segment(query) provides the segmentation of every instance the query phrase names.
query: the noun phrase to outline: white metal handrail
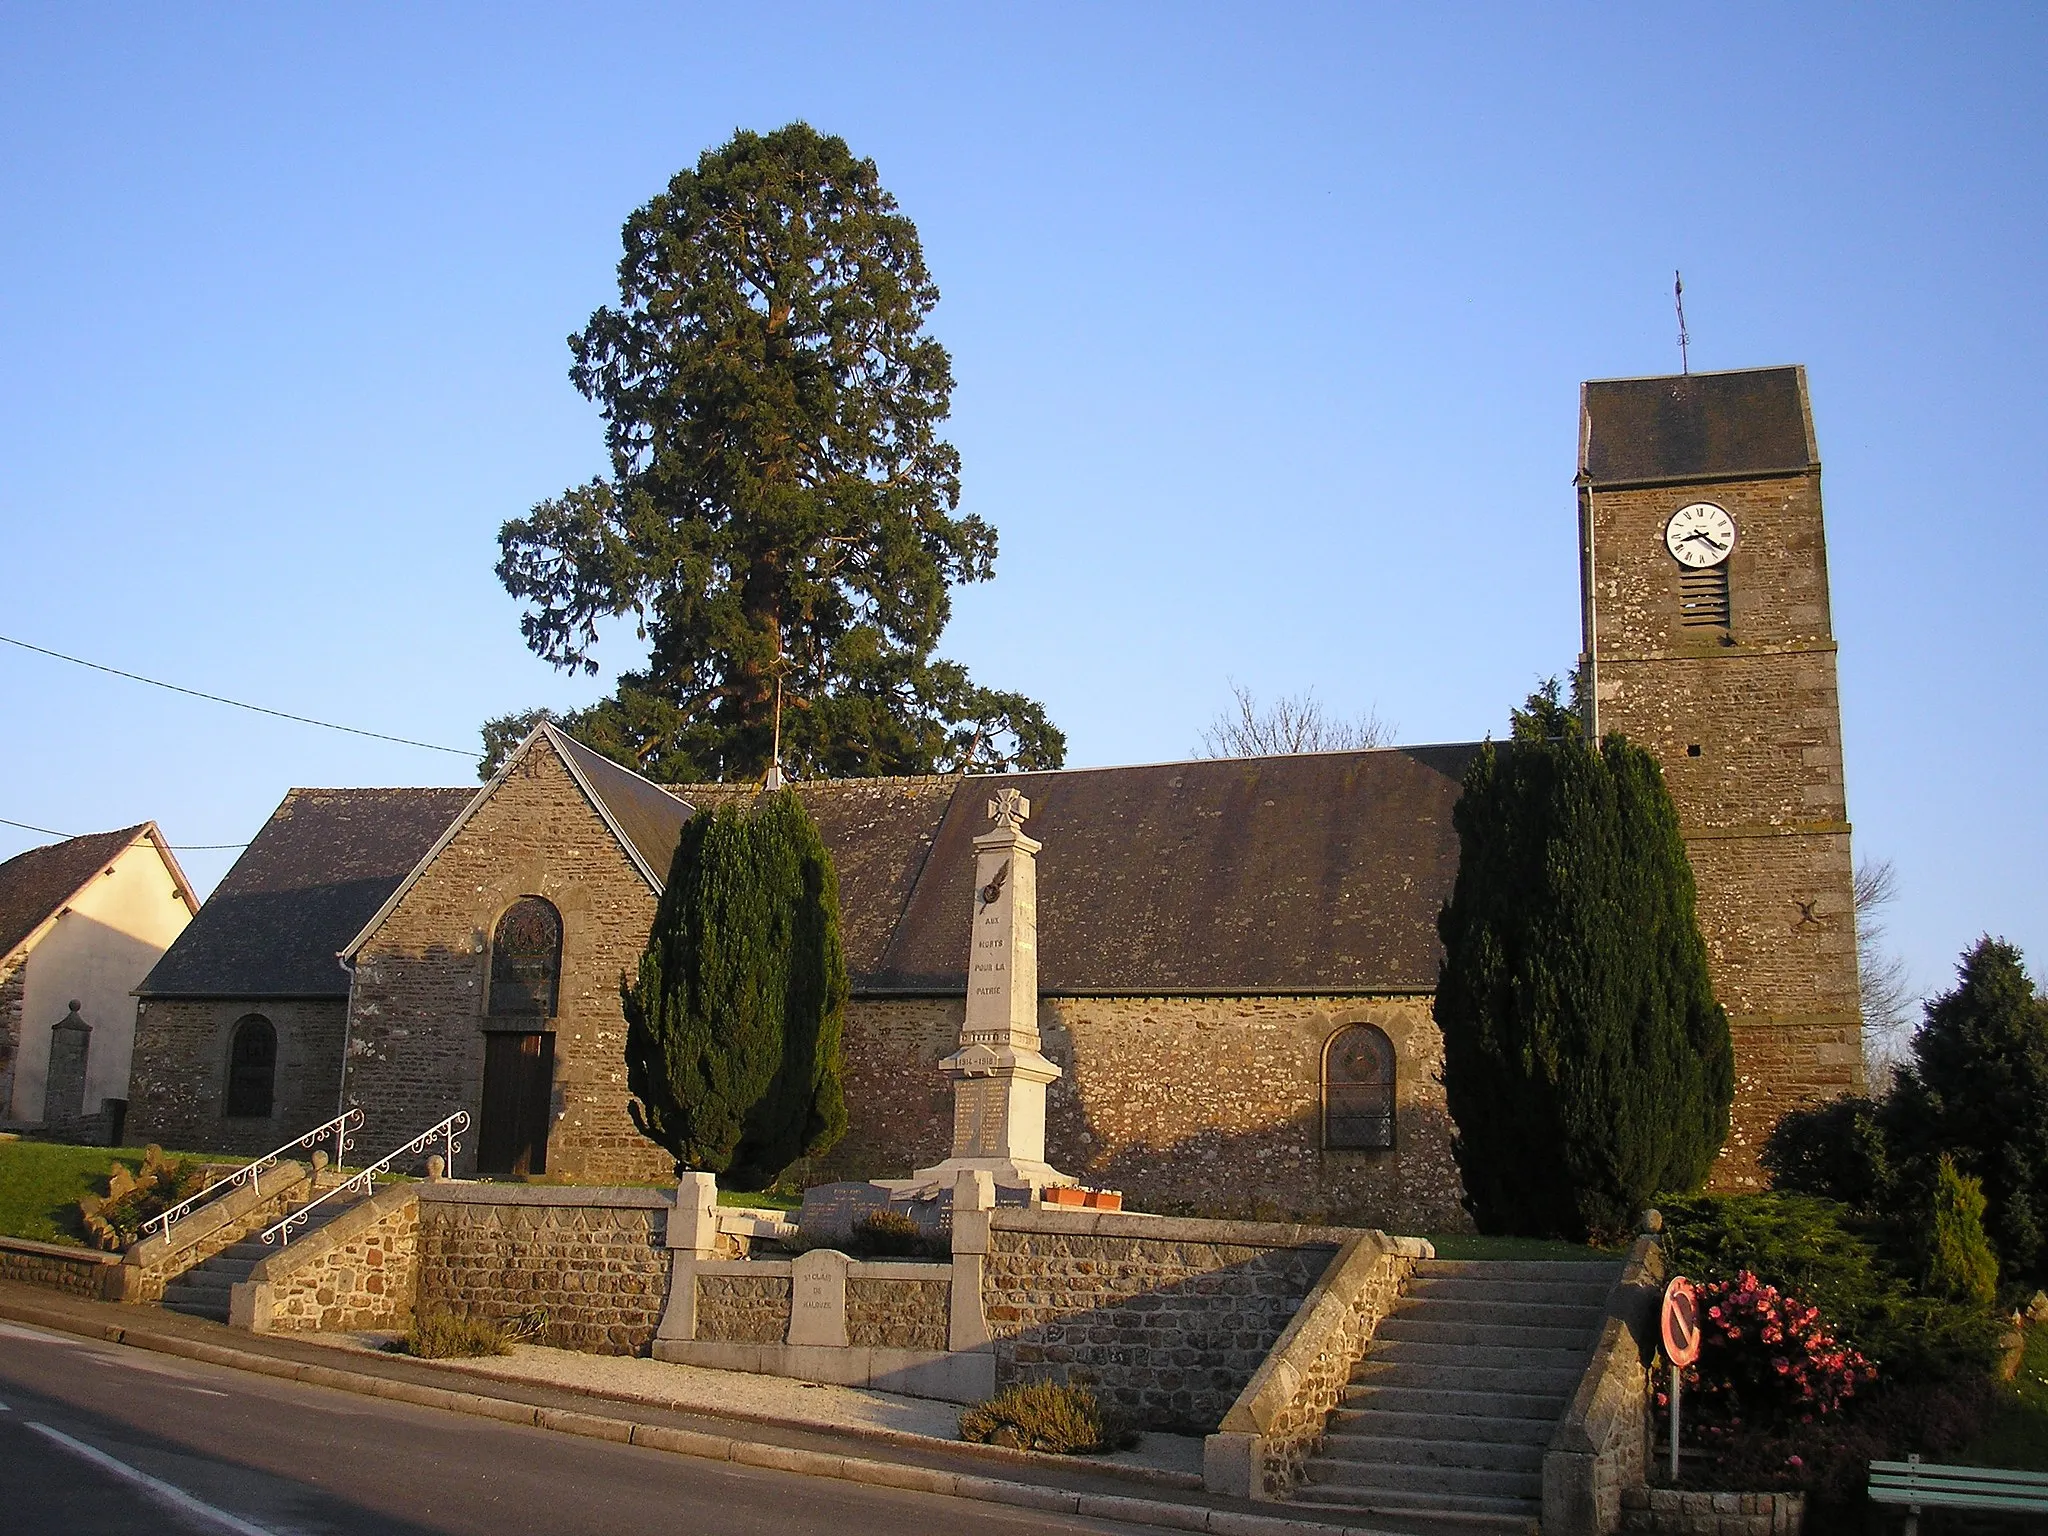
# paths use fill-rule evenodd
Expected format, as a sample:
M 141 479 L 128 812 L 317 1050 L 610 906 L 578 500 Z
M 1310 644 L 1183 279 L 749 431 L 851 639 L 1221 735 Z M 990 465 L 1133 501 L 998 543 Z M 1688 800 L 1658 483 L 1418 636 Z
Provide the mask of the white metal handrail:
M 166 1235 L 174 1224 L 217 1193 L 232 1186 L 241 1186 L 257 1179 L 261 1172 L 273 1166 L 286 1154 L 296 1149 L 313 1149 L 331 1133 L 334 1139 L 333 1162 L 338 1166 L 343 1160 L 343 1154 L 354 1144 L 350 1134 L 362 1124 L 363 1114 L 361 1108 L 352 1108 L 307 1133 L 283 1144 L 223 1178 L 215 1181 L 193 1196 L 144 1222 L 141 1229 L 145 1237 L 155 1229 Z
M 451 1168 L 460 1144 L 456 1136 L 468 1128 L 471 1120 L 466 1111 L 457 1111 L 436 1125 L 282 1219 L 261 1234 L 264 1244 L 288 1245 L 291 1229 L 308 1224 L 313 1211 L 330 1199 L 349 1191 L 367 1194 L 373 1192 L 375 1179 L 399 1159 L 424 1152 L 437 1138 L 445 1142 L 444 1168 Z

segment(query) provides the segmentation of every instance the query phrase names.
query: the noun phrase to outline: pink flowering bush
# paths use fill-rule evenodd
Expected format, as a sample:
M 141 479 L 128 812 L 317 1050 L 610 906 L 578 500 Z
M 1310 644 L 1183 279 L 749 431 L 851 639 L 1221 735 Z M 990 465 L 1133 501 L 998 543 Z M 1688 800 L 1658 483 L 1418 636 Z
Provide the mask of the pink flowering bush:
M 1706 1283 L 1700 1287 L 1702 1330 L 1700 1358 L 1684 1372 L 1686 1439 L 1706 1446 L 1726 1446 L 1730 1441 L 1797 1425 L 1809 1425 L 1835 1415 L 1878 1374 L 1867 1358 L 1832 1336 L 1817 1309 L 1761 1281 L 1745 1269 L 1733 1279 Z M 1659 1392 L 1659 1406 L 1668 1410 L 1667 1394 Z

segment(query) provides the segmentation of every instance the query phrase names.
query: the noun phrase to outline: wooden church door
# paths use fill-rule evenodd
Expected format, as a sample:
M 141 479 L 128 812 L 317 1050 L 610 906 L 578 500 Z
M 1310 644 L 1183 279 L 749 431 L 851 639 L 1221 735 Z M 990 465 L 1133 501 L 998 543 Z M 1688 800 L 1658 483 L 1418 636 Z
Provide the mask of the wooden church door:
M 551 1033 L 488 1032 L 477 1170 L 486 1178 L 545 1173 L 555 1039 Z

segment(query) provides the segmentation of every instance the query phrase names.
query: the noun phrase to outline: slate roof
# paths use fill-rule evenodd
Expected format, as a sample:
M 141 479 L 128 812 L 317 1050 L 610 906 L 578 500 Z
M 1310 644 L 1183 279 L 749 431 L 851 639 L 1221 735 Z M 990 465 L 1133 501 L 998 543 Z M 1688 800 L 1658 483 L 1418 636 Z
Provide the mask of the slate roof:
M 682 826 L 695 814 L 691 804 L 567 736 L 551 725 L 542 725 L 545 732 L 582 783 L 634 849 L 658 886 L 665 883 Z
M 845 948 L 855 992 L 869 996 L 963 994 L 972 887 L 972 839 L 987 827 L 986 805 L 1000 787 L 1015 785 L 1034 803 L 1027 830 L 1046 845 L 1039 859 L 1040 988 L 1048 994 L 1110 994 L 1431 991 L 1437 975 L 1436 915 L 1454 880 L 1459 849 L 1450 813 L 1476 745 L 1449 745 L 994 776 L 815 781 L 796 785 L 834 855 L 840 879 Z M 294 790 L 140 990 L 143 996 L 345 996 L 347 979 L 335 955 L 366 934 L 375 918 L 477 794 L 472 790 Z M 679 829 L 694 811 L 755 796 L 754 784 L 656 786 L 563 737 L 556 744 L 646 864 L 665 876 Z
M 967 933 L 972 904 L 972 838 L 989 827 L 985 808 L 995 789 L 1014 784 L 1033 802 L 1026 830 L 1045 845 L 1038 858 L 1040 987 L 1047 994 L 1255 993 L 1434 990 L 1438 967 L 1437 913 L 1455 878 L 1459 847 L 1450 814 L 1476 745 L 1456 745 L 1189 762 L 963 779 L 879 966 L 856 981 L 862 992 L 964 992 Z
M 1476 745 L 1451 745 L 993 776 L 807 782 L 795 785 L 833 852 L 841 883 L 844 940 L 854 991 L 866 995 L 963 994 L 973 872 L 972 839 L 987 828 L 986 805 L 1000 787 L 1015 785 L 1033 802 L 1026 831 L 1046 845 L 1038 858 L 1040 985 L 1045 994 L 1261 993 L 1434 990 L 1439 952 L 1434 919 L 1455 878 L 1459 849 L 1450 813 Z M 754 786 L 690 785 L 677 791 L 704 807 L 754 795 Z
M 1593 486 L 1627 485 L 1703 477 L 1798 471 L 1818 465 L 1803 367 L 1783 367 L 1648 378 L 1589 381 L 1582 386 L 1581 474 Z
M 989 781 L 937 776 L 819 781 L 795 785 L 833 855 L 841 892 L 842 942 L 851 976 L 861 978 L 881 970 L 886 947 L 921 875 L 957 787 L 967 782 L 985 786 Z M 678 792 L 705 809 L 750 798 L 759 792 L 757 785 L 678 785 Z M 966 943 L 963 918 L 960 944 Z
M 0 957 L 5 957 L 106 867 L 112 859 L 149 829 L 149 822 L 120 830 L 86 835 L 27 850 L 0 864 Z
M 347 997 L 348 977 L 335 957 L 478 792 L 471 788 L 292 789 L 199 912 L 136 990 L 141 997 Z

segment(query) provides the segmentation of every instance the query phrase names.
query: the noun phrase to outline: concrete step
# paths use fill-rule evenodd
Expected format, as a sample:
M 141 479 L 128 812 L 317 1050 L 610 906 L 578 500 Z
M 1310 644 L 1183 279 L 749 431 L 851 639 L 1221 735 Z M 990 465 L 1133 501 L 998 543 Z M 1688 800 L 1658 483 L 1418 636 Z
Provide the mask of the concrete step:
M 1475 1498 L 1524 1501 L 1541 1505 L 1541 1472 L 1470 1467 L 1359 1462 L 1319 1456 L 1309 1460 L 1304 1469 L 1309 1480 L 1325 1491 L 1335 1488 L 1366 1488 L 1378 1491 L 1396 1491 L 1458 1499 Z
M 1325 1510 L 1368 1514 L 1378 1523 L 1414 1525 L 1421 1521 L 1425 1530 L 1497 1532 L 1514 1536 L 1537 1536 L 1540 1528 L 1540 1500 L 1428 1494 L 1396 1489 L 1353 1487 L 1309 1483 L 1301 1486 L 1285 1507 L 1303 1511 Z
M 1622 1265 L 1617 1261 L 1443 1260 L 1419 1260 L 1415 1273 L 1418 1280 L 1443 1279 L 1477 1279 L 1492 1282 L 1600 1282 L 1611 1286 L 1619 1277 Z
M 1497 1417 L 1473 1413 L 1461 1414 L 1404 1410 L 1377 1406 L 1363 1409 L 1339 1408 L 1332 1411 L 1326 1423 L 1327 1436 L 1352 1435 L 1449 1442 L 1486 1441 L 1496 1443 L 1547 1447 L 1555 1428 L 1555 1414 Z M 1530 1399 L 1549 1406 L 1552 1399 Z
M 1376 1387 L 1426 1388 L 1473 1393 L 1502 1393 L 1568 1399 L 1583 1373 L 1581 1364 L 1568 1364 L 1550 1368 L 1510 1367 L 1376 1360 L 1369 1356 L 1353 1373 L 1349 1388 Z
M 1511 1323 L 1436 1322 L 1422 1315 L 1397 1311 L 1382 1323 L 1376 1333 L 1374 1343 L 1387 1342 L 1440 1344 L 1461 1347 L 1502 1347 L 1533 1350 L 1552 1350 L 1582 1353 L 1590 1350 L 1598 1334 L 1591 1326 L 1569 1327 L 1524 1326 Z
M 1519 1443 L 1481 1438 L 1463 1439 L 1403 1436 L 1333 1431 L 1327 1434 L 1321 1456 L 1325 1460 L 1388 1465 L 1476 1468 L 1534 1474 L 1540 1478 L 1545 1444 Z
M 1563 1413 L 1569 1399 L 1566 1393 L 1534 1394 L 1435 1387 L 1367 1386 L 1348 1386 L 1343 1403 L 1334 1413 L 1372 1412 L 1476 1420 L 1503 1424 L 1528 1422 L 1542 1426 L 1546 1437 Z
M 162 1304 L 163 1309 L 222 1323 L 228 1322 L 229 1311 L 225 1296 L 217 1306 L 209 1301 L 187 1300 L 173 1300 L 167 1295 Z
M 1396 1340 L 1377 1343 L 1365 1358 L 1367 1363 L 1375 1359 L 1388 1364 L 1430 1364 L 1448 1366 L 1480 1366 L 1496 1369 L 1547 1369 L 1563 1367 L 1581 1368 L 1591 1351 L 1579 1350 Z
M 1537 1281 L 1501 1282 L 1485 1279 L 1443 1277 L 1413 1281 L 1406 1295 L 1406 1302 L 1434 1302 L 1440 1300 L 1505 1300 L 1590 1307 L 1603 1310 L 1612 1286 L 1611 1281 Z
M 1584 1333 L 1596 1330 L 1605 1317 L 1604 1305 L 1569 1304 L 1522 1299 L 1519 1293 L 1510 1292 L 1489 1298 L 1456 1298 L 1428 1297 L 1408 1299 L 1388 1318 L 1418 1320 L 1442 1324 L 1502 1325 L 1545 1328 Z

